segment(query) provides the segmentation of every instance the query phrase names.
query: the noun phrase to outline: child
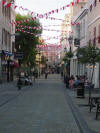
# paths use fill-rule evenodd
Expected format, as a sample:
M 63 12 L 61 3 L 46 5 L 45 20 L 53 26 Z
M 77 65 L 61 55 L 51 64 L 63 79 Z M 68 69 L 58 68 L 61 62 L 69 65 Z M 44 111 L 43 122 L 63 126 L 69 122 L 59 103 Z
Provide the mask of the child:
M 72 78 L 69 80 L 69 88 L 71 88 L 72 90 L 74 81 Z

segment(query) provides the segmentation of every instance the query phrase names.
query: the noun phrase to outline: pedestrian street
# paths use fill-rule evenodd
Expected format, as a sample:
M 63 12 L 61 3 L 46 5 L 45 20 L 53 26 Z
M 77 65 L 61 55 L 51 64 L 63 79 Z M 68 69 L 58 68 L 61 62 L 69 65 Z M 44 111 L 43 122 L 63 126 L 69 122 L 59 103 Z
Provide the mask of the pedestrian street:
M 33 86 L 26 89 L 22 88 L 20 95 L 13 100 L 9 102 L 0 108 L 0 133 L 80 133 L 80 131 L 75 120 L 71 110 L 67 102 L 66 97 L 64 93 L 65 86 L 59 74 L 52 74 L 47 76 L 49 77 L 46 80 L 43 75 L 42 77 L 41 77 L 33 83 Z

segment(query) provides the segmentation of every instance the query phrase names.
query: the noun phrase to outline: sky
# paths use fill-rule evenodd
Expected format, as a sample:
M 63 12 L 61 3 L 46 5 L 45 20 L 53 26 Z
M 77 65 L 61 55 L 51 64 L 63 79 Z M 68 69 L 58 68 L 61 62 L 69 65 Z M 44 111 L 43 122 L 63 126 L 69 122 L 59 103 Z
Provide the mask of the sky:
M 43 14 L 56 9 L 59 9 L 64 6 L 70 3 L 70 0 L 16 0 L 16 4 L 18 7 L 23 6 L 21 7 L 26 8 L 33 12 L 40 13 L 38 14 Z M 43 28 L 51 30 L 53 29 L 54 30 L 61 30 L 61 26 L 52 26 L 55 25 L 61 25 L 62 21 L 61 20 L 57 20 L 43 19 L 39 19 L 40 23 L 42 24 Z M 61 32 L 51 31 L 46 31 L 44 29 L 42 35 L 43 39 L 47 39 L 47 38 L 60 36 Z M 62 19 L 64 20 L 65 15 L 68 11 L 69 13 L 69 8 L 64 9 L 66 10 L 60 11 L 59 12 L 52 15 L 49 16 L 52 17 Z M 56 39 L 54 39 L 46 40 L 46 44 L 49 44 L 47 43 L 52 44 L 58 43 L 60 42 L 60 38 Z M 22 13 L 26 13 L 25 11 Z M 20 10 L 19 10 L 20 12 L 22 11 Z M 48 27 L 43 27 L 46 26 Z

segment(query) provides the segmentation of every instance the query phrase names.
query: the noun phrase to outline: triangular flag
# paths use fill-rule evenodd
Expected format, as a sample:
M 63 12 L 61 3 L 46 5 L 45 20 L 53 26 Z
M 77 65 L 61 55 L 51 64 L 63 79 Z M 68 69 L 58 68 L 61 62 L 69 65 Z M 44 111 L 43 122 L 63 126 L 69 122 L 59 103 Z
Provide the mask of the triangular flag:
M 5 3 L 5 0 L 2 0 L 2 5 L 6 4 Z
M 15 5 L 14 8 L 15 9 L 18 7 Z
M 5 1 L 4 6 L 7 6 L 8 2 L 6 2 Z
M 79 1 L 79 0 L 77 0 L 76 2 L 78 5 Z
M 11 3 L 8 3 L 7 6 L 8 9 L 11 5 Z

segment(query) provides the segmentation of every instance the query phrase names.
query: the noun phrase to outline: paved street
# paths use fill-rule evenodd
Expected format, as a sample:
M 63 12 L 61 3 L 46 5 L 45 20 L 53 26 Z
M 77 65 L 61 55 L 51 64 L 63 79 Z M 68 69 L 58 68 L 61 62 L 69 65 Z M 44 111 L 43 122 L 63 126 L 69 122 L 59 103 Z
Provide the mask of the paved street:
M 77 125 L 71 110 L 67 102 L 64 92 L 65 87 L 61 80 L 60 76 L 58 75 L 49 75 L 48 79 L 44 79 L 44 77 L 41 78 L 34 83 L 32 87 L 23 88 L 21 91 L 22 92 L 18 92 L 17 96 L 2 106 L 0 108 L 0 133 L 80 133 L 79 129 Z M 14 91 L 11 88 L 10 93 Z M 16 90 L 14 93 L 14 97 L 15 95 L 15 94 Z M 5 93 L 3 92 L 1 91 L 1 93 Z

